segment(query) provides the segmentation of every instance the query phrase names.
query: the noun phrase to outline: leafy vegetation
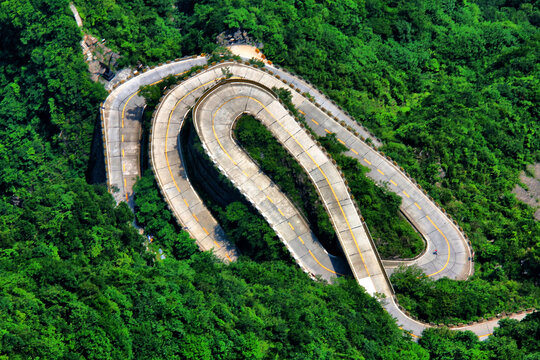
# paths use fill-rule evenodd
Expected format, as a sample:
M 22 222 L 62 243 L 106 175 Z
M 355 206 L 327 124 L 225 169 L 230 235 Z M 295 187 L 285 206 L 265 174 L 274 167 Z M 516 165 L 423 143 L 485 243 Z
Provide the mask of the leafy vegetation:
M 431 329 L 424 331 L 423 336 L 418 343 L 429 352 L 430 358 L 435 359 L 447 360 L 460 359 L 499 359 L 503 360 L 522 359 L 528 360 L 537 359 L 540 355 L 540 347 L 537 339 L 540 335 L 540 318 L 539 313 L 534 313 L 527 316 L 523 321 L 519 322 L 515 320 L 505 319 L 501 320 L 499 328 L 495 329 L 494 333 L 487 341 L 483 342 L 479 341 L 475 336 L 468 332 L 451 331 L 447 329 Z
M 517 201 L 511 191 L 517 180 L 517 174 L 526 164 L 540 160 L 540 129 L 537 93 L 538 84 L 539 10 L 533 2 L 485 1 L 454 2 L 450 1 L 429 2 L 425 1 L 307 2 L 299 4 L 284 0 L 264 3 L 248 0 L 227 2 L 207 0 L 196 4 L 190 13 L 196 26 L 211 37 L 227 28 L 240 26 L 265 43 L 265 56 L 305 76 L 386 142 L 382 150 L 396 160 L 455 218 L 468 234 L 476 253 L 476 277 L 501 285 L 516 280 L 531 297 L 537 290 L 540 267 L 540 224 L 533 219 L 533 209 Z M 461 282 L 455 286 L 467 287 Z
M 94 123 L 99 113 L 99 103 L 104 99 L 106 92 L 101 85 L 91 83 L 89 76 L 83 76 L 87 70 L 79 49 L 80 33 L 61 0 L 43 9 L 36 8 L 28 2 L 6 1 L 0 5 L 0 28 L 4 37 L 0 51 L 0 118 L 2 122 L 0 129 L 0 194 L 4 200 L 11 196 L 24 197 L 41 183 L 62 181 L 62 177 L 73 178 L 83 175 L 88 166 Z
M 210 52 L 215 45 L 198 30 L 192 26 L 193 20 L 185 13 L 181 12 L 181 8 L 192 7 L 188 2 L 180 2 L 177 6 L 174 1 L 165 0 L 140 1 L 136 2 L 125 0 L 115 1 L 97 0 L 99 1 L 77 0 L 75 4 L 83 21 L 83 26 L 95 35 L 107 40 L 107 46 L 115 49 L 120 52 L 122 56 L 119 60 L 119 66 L 130 64 L 154 64 L 166 60 L 195 54 L 201 51 Z
M 522 283 L 510 280 L 496 282 L 476 277 L 464 282 L 453 281 L 446 278 L 435 281 L 425 276 L 420 268 L 412 266 L 405 268 L 397 269 L 390 278 L 398 297 L 399 303 L 419 318 L 427 322 L 451 324 L 465 323 L 495 316 L 503 312 L 511 312 L 532 307 L 537 307 L 540 296 L 540 290 L 528 283 Z
M 96 127 L 100 102 L 107 96 L 101 85 L 91 83 L 80 49 L 81 35 L 64 0 L 7 0 L 0 3 L 0 121 L 0 359 L 161 358 L 259 358 L 318 359 L 337 358 L 395 359 L 459 358 L 538 359 L 538 315 L 529 316 L 524 322 L 505 321 L 489 340 L 480 344 L 471 334 L 429 330 L 418 345 L 406 338 L 380 306 L 349 278 L 332 285 L 312 281 L 298 268 L 283 261 L 254 262 L 245 259 L 227 267 L 206 253 L 195 252 L 193 242 L 176 229 L 149 178 L 141 179 L 139 201 L 141 220 L 171 256 L 156 263 L 142 245 L 143 239 L 131 225 L 133 217 L 126 205 L 116 205 L 103 186 L 88 185 L 84 179 L 89 166 L 93 131 Z M 477 283 L 438 281 L 459 293 L 471 286 L 493 301 L 494 288 L 503 290 L 519 304 L 536 294 L 539 268 L 539 225 L 532 220 L 532 209 L 517 202 L 510 191 L 525 163 L 538 161 L 538 26 L 540 18 L 536 4 L 526 1 L 365 1 L 314 2 L 225 0 L 181 1 L 76 1 L 87 29 L 123 54 L 122 64 L 153 63 L 188 54 L 213 51 L 215 36 L 223 30 L 240 26 L 265 43 L 265 55 L 310 79 L 386 141 L 385 152 L 394 157 L 457 218 L 469 235 L 477 252 Z
M 187 259 L 199 250 L 193 239 L 190 238 L 188 233 L 182 230 L 176 223 L 172 214 L 168 209 L 165 202 L 159 193 L 153 174 L 151 170 L 147 170 L 142 178 L 137 181 L 134 188 L 136 195 L 135 199 L 136 207 L 136 215 L 137 223 L 144 228 L 145 233 L 151 237 L 161 246 L 172 253 L 176 259 Z

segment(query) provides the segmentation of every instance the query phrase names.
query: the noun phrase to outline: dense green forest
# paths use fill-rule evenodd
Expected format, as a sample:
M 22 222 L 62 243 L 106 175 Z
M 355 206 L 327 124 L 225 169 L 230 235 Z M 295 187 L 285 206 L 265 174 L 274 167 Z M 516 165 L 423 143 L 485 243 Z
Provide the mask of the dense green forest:
M 255 262 L 246 258 L 229 266 L 216 262 L 211 254 L 198 252 L 191 239 L 176 228 L 149 176 L 140 186 L 148 197 L 145 224 L 151 228 L 156 213 L 156 242 L 169 254 L 160 262 L 142 246 L 143 239 L 131 225 L 134 217 L 125 204 L 117 205 L 102 185 L 89 185 L 85 180 L 97 161 L 91 150 L 94 129 L 99 133 L 99 104 L 107 95 L 101 84 L 91 83 L 80 48 L 81 35 L 65 0 L 7 0 L 0 3 L 0 260 L 0 359 L 120 359 L 139 358 L 236 359 L 240 358 L 299 359 L 365 358 L 370 359 L 538 359 L 540 318 L 536 313 L 520 323 L 505 320 L 490 339 L 480 343 L 473 334 L 450 332 L 443 329 L 427 331 L 417 345 L 401 332 L 380 306 L 349 278 L 332 285 L 313 281 L 294 265 L 281 260 Z M 444 1 L 306 1 L 188 0 L 94 1 L 76 0 L 86 28 L 122 54 L 121 65 L 149 64 L 214 49 L 214 37 L 223 30 L 241 26 L 265 44 L 265 55 L 309 79 L 385 141 L 384 151 L 392 156 L 450 211 L 469 235 L 477 254 L 475 282 L 438 281 L 433 285 L 411 276 L 402 282 L 410 309 L 437 301 L 431 296 L 416 298 L 406 292 L 407 285 L 428 289 L 446 284 L 457 294 L 485 291 L 491 304 L 493 291 L 504 288 L 517 305 L 538 299 L 538 275 L 540 268 L 540 230 L 530 208 L 518 202 L 510 192 L 524 164 L 539 161 L 538 62 L 540 12 L 536 2 L 507 0 Z M 443 316 L 461 318 L 474 315 L 453 314 L 451 306 Z
M 385 141 L 384 151 L 395 159 L 454 216 L 470 237 L 476 250 L 478 274 L 499 280 L 534 281 L 534 274 L 540 273 L 540 226 L 532 217 L 533 209 L 517 201 L 511 190 L 525 164 L 539 160 L 540 126 L 538 108 L 538 60 L 540 12 L 535 2 L 497 1 L 381 1 L 377 0 L 336 2 L 292 1 L 207 0 L 199 2 L 182 1 L 169 8 L 166 1 L 151 9 L 144 3 L 79 1 L 82 14 L 91 30 L 115 43 L 128 63 L 160 61 L 151 52 L 165 53 L 177 49 L 176 56 L 199 50 L 209 52 L 218 33 L 229 28 L 242 27 L 265 44 L 264 51 L 268 58 L 306 77 Z M 172 47 L 166 34 L 173 27 L 183 29 L 174 36 L 179 40 Z M 152 41 L 152 46 L 142 45 Z
M 397 270 L 391 275 L 390 279 L 396 292 L 400 304 L 406 308 L 413 314 L 427 322 L 451 324 L 465 323 L 495 316 L 506 311 L 511 312 L 536 306 L 538 299 L 538 289 L 534 288 L 532 284 L 515 281 L 491 281 L 479 276 L 474 277 L 466 281 L 455 281 L 445 278 L 435 281 L 425 276 L 419 268 L 413 266 Z

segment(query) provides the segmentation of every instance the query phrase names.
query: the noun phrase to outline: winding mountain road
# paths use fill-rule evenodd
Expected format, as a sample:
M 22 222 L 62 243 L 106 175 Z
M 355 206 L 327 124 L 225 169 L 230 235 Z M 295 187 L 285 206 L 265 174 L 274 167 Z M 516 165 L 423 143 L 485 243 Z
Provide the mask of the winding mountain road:
M 191 185 L 183 164 L 178 135 L 187 114 L 193 110 L 193 119 L 204 148 L 214 163 L 235 185 L 265 218 L 302 268 L 312 276 L 330 280 L 340 275 L 352 273 L 357 281 L 369 294 L 385 294 L 381 302 L 402 328 L 417 337 L 428 325 L 414 320 L 401 311 L 386 273 L 400 264 L 417 264 L 432 278 L 467 279 L 473 272 L 472 255 L 467 239 L 457 225 L 394 162 L 363 141 L 367 137 L 376 145 L 381 144 L 367 131 L 307 82 L 279 68 L 270 66 L 260 69 L 237 62 L 227 61 L 209 67 L 193 75 L 168 91 L 154 113 L 150 141 L 150 159 L 160 190 L 179 224 L 195 239 L 201 250 L 213 250 L 217 257 L 226 262 L 236 260 L 239 252 L 227 239 L 218 223 L 205 206 Z M 333 133 L 340 142 L 349 148 L 348 154 L 370 168 L 368 176 L 401 196 L 403 200 L 401 211 L 426 239 L 427 249 L 419 258 L 408 261 L 381 261 L 362 217 L 339 170 L 328 156 L 280 102 L 271 87 L 285 88 L 291 90 L 293 103 L 305 117 L 309 126 L 319 135 Z M 238 145 L 232 138 L 232 127 L 237 118 L 247 112 L 261 121 L 293 156 L 310 176 L 336 229 L 346 260 L 327 253 L 291 202 Z M 156 83 L 168 75 L 181 74 L 196 65 L 207 65 L 206 58 L 201 56 L 178 61 L 144 72 L 115 88 L 102 106 L 102 116 L 109 188 L 117 201 L 126 201 L 133 207 L 133 184 L 140 175 L 140 149 L 141 119 L 145 104 L 143 99 L 138 93 L 140 86 Z M 499 319 L 458 328 L 473 331 L 482 338 L 490 334 Z

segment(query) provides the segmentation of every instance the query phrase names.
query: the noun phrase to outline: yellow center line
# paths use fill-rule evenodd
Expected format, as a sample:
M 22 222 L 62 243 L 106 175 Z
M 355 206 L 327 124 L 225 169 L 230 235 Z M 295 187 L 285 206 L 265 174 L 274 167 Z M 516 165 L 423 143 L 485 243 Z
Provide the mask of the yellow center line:
M 299 113 L 303 115 L 305 115 L 305 112 L 301 110 L 299 110 Z
M 302 238 L 300 237 L 302 236 L 298 236 L 299 239 L 302 244 L 305 244 Z
M 124 106 L 122 111 L 121 122 L 121 127 L 124 128 L 125 108 L 126 110 L 127 105 L 130 101 L 135 95 L 139 94 L 140 90 L 138 90 L 129 97 Z M 163 81 L 165 79 L 162 79 L 150 84 L 150 86 L 154 85 Z M 184 71 L 184 72 L 177 74 L 174 76 L 178 76 L 187 72 L 188 71 Z
M 139 91 L 137 91 L 131 95 L 126 102 L 123 108 L 121 118 L 121 127 L 124 128 L 125 108 L 126 110 L 127 105 L 133 97 L 139 93 Z
M 245 176 L 249 178 L 249 176 L 246 172 L 242 170 L 242 172 Z
M 395 186 L 397 186 L 397 183 L 395 181 L 391 180 L 389 181 Z
M 359 248 L 356 238 L 346 215 L 336 194 L 334 189 L 331 184 L 325 172 L 321 169 L 319 165 L 311 155 L 305 148 L 284 126 L 267 108 L 267 107 L 258 100 L 250 96 L 246 97 L 258 103 L 282 128 L 302 149 L 316 166 L 321 173 L 325 179 L 338 205 L 345 220 L 350 233 L 358 252 L 360 256 L 364 267 L 368 276 L 371 276 L 362 253 Z M 215 112 L 212 120 L 212 124 L 214 135 L 221 147 L 228 157 L 232 160 L 230 156 L 220 143 L 214 128 L 214 120 L 217 113 L 221 108 L 223 106 L 229 102 L 236 99 L 245 97 L 247 96 L 238 96 L 228 100 L 221 105 Z M 323 266 L 324 269 L 330 270 Z
M 124 127 L 124 123 L 125 111 L 127 105 L 133 97 L 139 93 L 141 91 L 139 90 L 138 90 L 129 97 L 124 106 L 122 112 L 122 119 L 121 117 L 122 123 L 122 128 Z M 152 86 L 163 81 L 165 79 L 161 79 L 157 81 L 150 84 L 148 85 L 151 86 Z M 184 72 L 174 75 L 177 76 L 184 74 L 188 71 L 184 71 Z
M 450 254 L 451 250 L 450 245 L 448 240 L 444 234 L 431 219 L 429 216 L 426 216 L 426 217 L 430 222 L 443 237 L 445 240 L 447 245 L 448 253 L 447 259 L 445 265 L 438 271 L 434 273 L 427 275 L 429 277 L 433 276 L 441 272 L 446 268 L 449 263 L 450 258 Z
M 193 213 L 192 212 L 193 219 L 194 217 L 196 221 L 199 222 L 199 220 L 197 216 Z
M 404 331 L 413 337 L 417 338 L 421 338 L 420 337 L 411 332 L 410 332 L 406 330 L 401 327 L 398 328 Z
M 206 234 L 207 235 L 209 235 L 209 233 L 205 227 L 202 227 L 202 228 Z
M 179 193 L 182 193 L 176 181 L 169 163 L 168 154 L 166 150 L 167 148 L 168 136 L 172 115 L 174 112 L 177 106 L 188 96 L 200 88 L 205 86 L 215 81 L 213 80 L 203 84 L 192 90 L 183 96 L 175 105 L 169 114 L 167 127 L 165 141 L 165 156 L 168 169 L 174 184 L 176 188 Z M 186 204 L 188 207 L 187 203 L 186 201 Z
M 414 204 L 420 211 L 422 209 L 417 202 L 414 202 Z
M 128 194 L 126 190 L 127 186 L 127 182 L 125 177 L 123 178 L 124 184 L 124 188 L 126 200 L 127 203 L 129 201 Z
M 293 226 L 289 221 L 288 224 L 294 232 L 294 230 L 295 230 Z
M 321 263 L 319 261 L 314 255 L 310 249 L 309 252 L 312 257 L 321 267 L 330 272 L 335 274 L 344 276 L 344 274 L 339 273 L 332 270 L 328 268 Z
M 215 118 L 219 110 L 226 104 L 233 99 L 230 99 L 222 104 L 215 112 L 212 118 L 212 129 L 215 137 L 219 145 L 223 151 L 227 156 L 233 163 L 235 165 L 237 165 L 236 161 L 234 161 L 227 151 L 224 148 L 218 137 L 214 126 Z
M 370 161 L 365 158 L 364 157 L 363 161 L 370 165 L 372 164 Z
M 218 244 L 220 243 L 218 243 L 214 240 L 213 239 L 214 244 L 219 248 L 220 248 L 222 247 Z
M 329 134 L 332 134 L 332 132 L 325 128 L 324 130 Z
M 272 199 L 267 195 L 266 194 L 267 199 L 272 203 L 274 203 Z
M 359 154 L 357 151 L 352 148 L 350 148 L 351 151 L 357 155 Z
M 410 198 L 410 196 L 406 191 L 402 191 L 404 195 L 408 198 Z
M 127 100 L 123 107 L 121 117 L 121 128 L 123 129 L 124 127 L 125 111 L 128 104 L 133 97 L 139 93 L 139 91 L 137 91 L 131 95 Z M 124 189 L 126 198 L 126 202 L 128 202 L 129 201 L 127 191 L 126 179 L 124 177 Z M 123 170 L 125 173 L 125 165 L 121 159 L 123 166 Z M 124 136 L 122 133 L 122 137 L 121 139 L 123 143 L 124 141 Z M 122 157 L 124 157 L 124 149 L 122 149 Z
M 313 119 L 310 120 L 317 125 L 319 125 L 319 123 Z
M 489 334 L 479 335 L 478 334 L 479 339 L 481 337 L 485 337 L 490 336 L 493 334 L 491 333 L 487 333 Z
M 251 98 L 264 108 L 266 112 L 272 116 L 277 123 L 287 132 L 289 136 L 295 140 L 295 141 L 310 158 L 312 162 L 316 165 L 318 169 L 324 177 L 338 205 L 345 220 L 358 252 L 361 258 L 364 267 L 368 276 L 370 276 L 370 273 L 365 262 L 363 255 L 359 248 L 356 238 L 353 232 L 347 217 L 335 192 L 329 180 L 324 172 L 319 165 L 311 155 L 297 139 L 286 129 L 283 125 L 261 102 L 256 99 Z M 332 272 L 321 264 L 320 265 L 324 268 Z
M 376 170 L 382 175 L 385 175 L 383 171 L 379 169 Z
M 201 85 L 190 91 L 186 94 L 179 100 L 177 102 L 169 114 L 166 132 L 164 150 L 165 148 L 165 156 L 168 169 L 174 184 L 178 192 L 182 193 L 175 179 L 171 168 L 166 149 L 167 149 L 168 134 L 169 132 L 172 116 L 174 112 L 177 107 L 184 99 L 197 90 L 209 84 L 214 82 L 216 80 L 211 80 Z M 226 257 L 232 262 L 232 260 L 229 255 L 225 253 Z M 184 198 L 185 205 L 189 207 L 189 206 L 186 200 Z M 192 216 L 198 221 L 199 221 L 195 214 Z M 219 244 L 214 240 L 214 243 L 220 248 Z
M 284 213 L 281 211 L 282 210 L 278 208 L 279 213 L 283 216 L 285 217 Z
M 338 141 L 344 145 L 345 145 L 345 142 L 339 138 L 337 138 Z
M 124 128 L 125 111 L 128 104 L 135 95 L 139 94 L 140 90 L 138 90 L 129 97 L 123 107 L 121 115 L 121 128 Z M 158 81 L 151 84 L 149 85 L 154 85 L 164 80 L 162 79 Z M 121 141 L 124 142 L 124 134 L 122 134 L 121 137 Z M 124 157 L 124 149 L 122 149 L 122 157 Z M 127 201 L 128 200 L 128 196 L 126 191 L 126 200 Z M 125 166 L 123 163 L 123 171 L 125 171 Z M 124 180 L 124 185 L 125 183 L 125 178 Z M 125 187 L 127 187 L 126 184 Z

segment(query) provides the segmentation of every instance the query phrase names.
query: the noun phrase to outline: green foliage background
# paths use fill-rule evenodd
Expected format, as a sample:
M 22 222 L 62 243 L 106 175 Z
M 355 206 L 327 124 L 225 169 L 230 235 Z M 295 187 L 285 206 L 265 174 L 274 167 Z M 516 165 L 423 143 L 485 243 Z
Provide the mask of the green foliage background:
M 80 49 L 81 36 L 65 0 L 7 0 L 0 3 L 0 265 L 0 359 L 45 358 L 49 359 L 182 358 L 367 358 L 372 359 L 433 358 L 537 358 L 539 318 L 535 314 L 522 323 L 506 320 L 489 340 L 481 344 L 471 335 L 430 329 L 418 345 L 404 337 L 386 313 L 350 279 L 331 286 L 312 281 L 297 268 L 278 261 L 258 263 L 246 260 L 227 266 L 215 262 L 211 255 L 198 253 L 186 235 L 169 227 L 157 238 L 170 256 L 158 262 L 141 246 L 142 239 L 131 225 L 133 218 L 125 205 L 117 205 L 104 188 L 84 182 L 100 103 L 107 96 L 101 85 L 91 83 Z M 539 161 L 538 62 L 540 12 L 536 2 L 507 0 L 323 1 L 187 0 L 96 1 L 76 0 L 86 28 L 123 54 L 121 64 L 148 64 L 214 49 L 213 40 L 220 31 L 241 26 L 265 44 L 264 54 L 311 80 L 385 141 L 384 151 L 393 157 L 454 215 L 470 236 L 477 253 L 477 278 L 496 288 L 515 287 L 521 300 L 538 299 L 540 229 L 531 208 L 519 203 L 510 192 L 524 164 Z M 150 196 L 155 211 L 168 218 L 167 210 Z

